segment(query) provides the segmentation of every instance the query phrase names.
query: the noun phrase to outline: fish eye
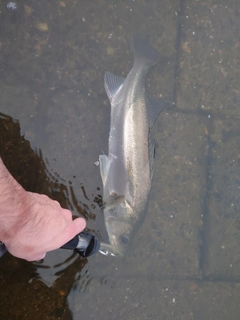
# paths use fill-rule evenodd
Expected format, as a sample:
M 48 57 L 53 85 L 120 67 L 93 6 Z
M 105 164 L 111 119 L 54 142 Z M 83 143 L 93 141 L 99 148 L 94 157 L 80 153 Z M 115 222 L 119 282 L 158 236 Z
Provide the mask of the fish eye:
M 123 234 L 122 234 L 119 239 L 121 244 L 121 245 L 126 246 L 129 244 L 130 240 L 128 237 L 129 236 L 127 236 Z

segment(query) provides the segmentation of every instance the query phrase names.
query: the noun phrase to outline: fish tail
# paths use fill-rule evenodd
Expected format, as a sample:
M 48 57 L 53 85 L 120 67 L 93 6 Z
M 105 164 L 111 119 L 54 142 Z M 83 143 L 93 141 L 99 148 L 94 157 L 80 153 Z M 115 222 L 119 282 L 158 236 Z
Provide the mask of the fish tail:
M 136 63 L 140 62 L 145 65 L 150 67 L 151 66 L 155 64 L 158 60 L 159 56 L 159 54 L 155 48 L 150 44 L 148 37 L 144 38 L 142 38 L 139 36 L 135 36 L 133 43 L 134 59 L 134 63 Z

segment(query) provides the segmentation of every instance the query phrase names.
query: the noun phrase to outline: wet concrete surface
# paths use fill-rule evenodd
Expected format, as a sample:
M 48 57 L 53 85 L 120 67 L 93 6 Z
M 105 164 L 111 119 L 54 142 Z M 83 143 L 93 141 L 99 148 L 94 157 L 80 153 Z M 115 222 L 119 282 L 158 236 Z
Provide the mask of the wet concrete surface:
M 102 185 L 98 167 L 94 166 L 99 154 L 107 153 L 110 107 L 103 85 L 103 75 L 106 70 L 125 77 L 133 62 L 131 47 L 132 36 L 137 33 L 150 35 L 151 42 L 160 53 L 160 60 L 149 73 L 148 90 L 153 96 L 161 96 L 173 104 L 159 116 L 154 128 L 157 147 L 154 176 L 147 215 L 127 255 L 122 259 L 109 258 L 98 254 L 85 260 L 62 250 L 49 253 L 42 263 L 30 263 L 16 259 L 7 254 L 1 259 L 0 268 L 1 280 L 0 319 L 161 319 L 165 320 L 218 319 L 239 320 L 240 276 L 239 225 L 240 155 L 239 149 L 240 123 L 239 58 L 240 54 L 239 21 L 240 10 L 237 1 L 189 1 L 185 0 L 163 1 L 78 1 L 73 0 L 68 2 L 60 1 L 24 1 L 13 13 L 8 10 L 4 1 L 0 1 L 1 20 L 0 93 L 1 108 L 0 123 L 0 154 L 13 175 L 28 190 L 47 194 L 72 210 L 74 216 L 86 217 L 88 228 L 103 240 L 107 240 L 101 207 Z

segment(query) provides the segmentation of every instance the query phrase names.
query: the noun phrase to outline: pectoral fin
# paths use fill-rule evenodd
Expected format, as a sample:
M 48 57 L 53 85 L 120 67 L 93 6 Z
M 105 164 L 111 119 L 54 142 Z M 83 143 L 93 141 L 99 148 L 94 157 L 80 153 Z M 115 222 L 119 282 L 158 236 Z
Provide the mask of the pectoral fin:
M 102 178 L 103 186 L 105 185 L 108 173 L 109 167 L 109 158 L 105 155 L 101 155 L 99 156 L 100 168 L 100 173 Z

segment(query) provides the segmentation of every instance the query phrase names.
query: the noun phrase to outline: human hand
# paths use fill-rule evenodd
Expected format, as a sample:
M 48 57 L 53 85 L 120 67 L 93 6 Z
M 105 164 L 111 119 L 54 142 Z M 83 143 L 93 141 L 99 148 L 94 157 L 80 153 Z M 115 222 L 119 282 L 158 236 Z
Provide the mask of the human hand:
M 70 211 L 62 208 L 58 202 L 51 199 L 45 195 L 25 191 L 17 181 L 10 174 L 0 158 L 0 240 L 4 243 L 11 254 L 17 257 L 31 261 L 43 259 L 47 252 L 59 248 L 73 238 L 85 228 L 86 224 L 85 219 L 79 218 L 72 220 L 72 215 Z
M 59 248 L 73 238 L 77 234 L 81 232 L 85 228 L 86 224 L 85 219 L 79 218 L 72 220 L 72 214 L 69 210 L 61 208 L 60 204 L 58 202 L 51 199 L 45 195 L 23 191 L 26 193 L 22 196 L 24 200 L 19 208 L 18 216 L 21 217 L 21 220 L 18 219 L 18 225 L 14 228 L 16 233 L 12 233 L 8 240 L 3 240 L 8 250 L 12 255 L 30 261 L 39 260 L 43 258 L 47 252 Z

